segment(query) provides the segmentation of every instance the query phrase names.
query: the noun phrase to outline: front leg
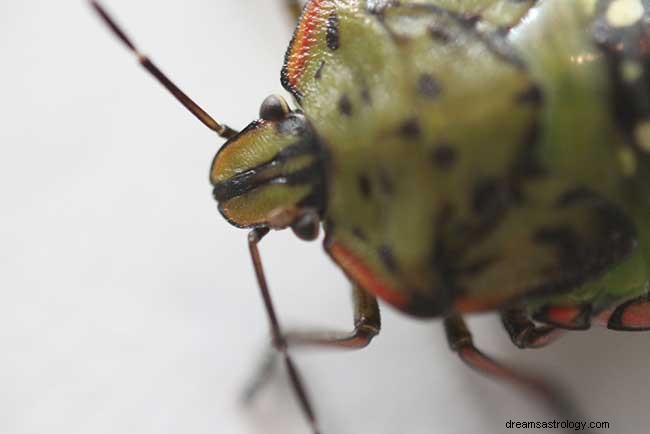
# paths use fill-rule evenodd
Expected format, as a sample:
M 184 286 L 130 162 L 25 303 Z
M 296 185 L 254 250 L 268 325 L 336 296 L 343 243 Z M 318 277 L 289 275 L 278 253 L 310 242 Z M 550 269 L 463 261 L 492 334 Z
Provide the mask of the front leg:
M 352 290 L 354 309 L 354 329 L 349 332 L 339 332 L 291 330 L 284 333 L 284 341 L 288 347 L 330 347 L 354 349 L 360 349 L 366 347 L 379 332 L 381 327 L 380 313 L 376 298 L 355 285 Z M 245 402 L 250 402 L 269 381 L 273 376 L 278 358 L 278 352 L 271 348 L 263 358 L 249 385 L 245 388 L 243 397 Z
M 289 353 L 287 343 L 280 326 L 273 304 L 260 257 L 258 246 L 259 242 L 268 234 L 269 228 L 265 227 L 261 227 L 252 230 L 249 234 L 248 239 L 248 244 L 250 253 L 263 302 L 267 315 L 271 331 L 273 347 L 282 357 L 295 394 L 302 408 L 304 414 L 311 427 L 313 434 L 320 434 L 315 413 L 312 405 L 305 388 L 300 374 Z
M 289 347 L 304 346 L 320 346 L 359 349 L 368 345 L 375 336 L 379 333 L 381 325 L 379 309 L 376 298 L 355 285 L 352 290 L 353 291 L 354 315 L 354 329 L 350 332 L 302 331 L 297 330 L 285 332 L 285 338 Z

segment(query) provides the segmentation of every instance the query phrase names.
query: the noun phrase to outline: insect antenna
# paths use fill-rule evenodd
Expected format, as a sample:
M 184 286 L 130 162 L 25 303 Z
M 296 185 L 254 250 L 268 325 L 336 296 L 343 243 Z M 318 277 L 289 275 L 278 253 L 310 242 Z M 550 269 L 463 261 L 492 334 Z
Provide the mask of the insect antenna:
M 290 355 L 286 338 L 283 334 L 274 308 L 269 289 L 264 272 L 258 247 L 259 242 L 269 233 L 269 228 L 261 227 L 252 230 L 249 234 L 248 241 L 250 254 L 252 259 L 259 288 L 270 325 L 274 347 L 282 356 L 284 360 L 288 375 L 303 412 L 307 419 L 311 427 L 313 434 L 321 434 L 318 425 L 315 413 L 298 369 Z M 256 384 L 249 391 L 249 399 L 256 391 Z
M 90 4 L 106 24 L 121 41 L 127 47 L 135 54 L 140 64 L 151 74 L 182 104 L 198 119 L 206 126 L 217 133 L 220 136 L 227 139 L 237 134 L 237 131 L 215 120 L 171 81 L 149 58 L 141 53 L 114 20 L 97 1 L 91 0 Z

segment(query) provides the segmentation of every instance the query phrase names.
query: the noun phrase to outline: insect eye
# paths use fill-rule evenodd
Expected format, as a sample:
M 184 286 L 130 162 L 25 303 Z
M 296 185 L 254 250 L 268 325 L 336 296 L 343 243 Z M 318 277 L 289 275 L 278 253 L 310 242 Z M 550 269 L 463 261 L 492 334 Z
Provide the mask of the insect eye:
M 320 219 L 316 212 L 310 211 L 304 213 L 293 222 L 291 226 L 294 233 L 301 239 L 307 241 L 312 241 L 318 238 L 320 226 Z
M 260 108 L 260 117 L 265 120 L 272 121 L 278 121 L 284 119 L 290 111 L 290 109 L 286 101 L 282 97 L 275 95 L 271 95 L 266 98 L 263 102 Z

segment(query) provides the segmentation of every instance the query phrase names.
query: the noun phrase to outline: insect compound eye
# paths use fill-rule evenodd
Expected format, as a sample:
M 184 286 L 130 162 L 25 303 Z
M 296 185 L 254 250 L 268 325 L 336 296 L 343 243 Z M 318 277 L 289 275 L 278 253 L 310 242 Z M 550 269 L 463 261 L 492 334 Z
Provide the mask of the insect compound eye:
M 304 213 L 292 223 L 291 227 L 296 236 L 305 241 L 312 241 L 319 237 L 320 221 L 318 214 L 312 210 Z
M 266 98 L 263 102 L 260 108 L 260 117 L 265 120 L 270 121 L 278 121 L 284 119 L 290 111 L 290 109 L 286 101 L 281 97 L 277 95 L 271 95 Z

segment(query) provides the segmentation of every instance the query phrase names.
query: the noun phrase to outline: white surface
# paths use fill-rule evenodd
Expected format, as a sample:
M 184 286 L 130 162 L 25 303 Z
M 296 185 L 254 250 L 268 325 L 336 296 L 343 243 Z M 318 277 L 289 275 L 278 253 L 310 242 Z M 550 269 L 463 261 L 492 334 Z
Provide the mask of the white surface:
M 308 432 L 284 376 L 280 374 L 250 409 L 240 407 L 236 398 L 267 338 L 266 325 L 245 244 L 245 232 L 231 227 L 218 215 L 207 179 L 209 164 L 220 142 L 140 69 L 82 1 L 4 1 L 0 3 L 0 196 L 2 200 L 0 227 L 0 433 L 281 434 Z M 296 354 L 326 434 L 504 433 L 507 420 L 547 420 L 553 418 L 516 392 L 485 379 L 465 368 L 448 350 L 439 322 L 418 322 L 384 308 L 384 331 L 368 349 L 355 353 L 320 352 Z M 240 128 L 253 119 L 264 96 L 280 91 L 279 70 L 290 34 L 288 21 L 274 0 L 228 0 L 143 1 L 111 0 L 106 4 L 137 42 L 184 89 L 218 119 Z M 609 421 L 617 434 L 648 431 L 650 334 L 619 334 L 598 330 L 572 335 L 545 350 L 523 352 L 512 348 L 494 316 L 470 320 L 478 343 L 490 353 L 517 365 L 557 375 L 572 391 L 591 419 Z M 262 247 L 263 259 L 283 323 L 349 328 L 351 312 L 347 284 L 316 243 L 300 243 L 288 234 L 273 234 Z

